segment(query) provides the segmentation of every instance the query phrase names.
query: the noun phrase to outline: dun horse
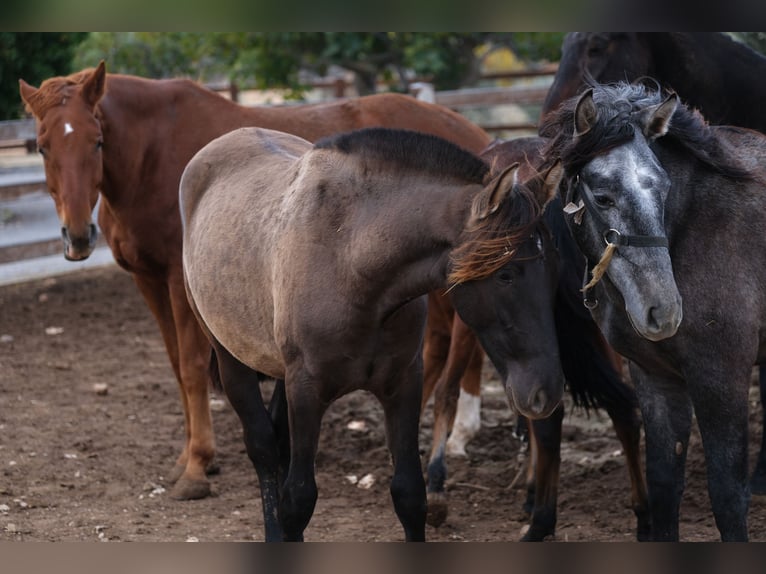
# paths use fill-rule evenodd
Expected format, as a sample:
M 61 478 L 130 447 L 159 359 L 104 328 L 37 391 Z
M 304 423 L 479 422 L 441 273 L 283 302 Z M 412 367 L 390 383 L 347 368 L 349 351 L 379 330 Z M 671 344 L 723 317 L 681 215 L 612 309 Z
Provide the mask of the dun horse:
M 679 509 L 684 486 L 684 470 L 693 411 L 701 433 L 708 471 L 708 489 L 718 530 L 723 540 L 746 540 L 748 503 L 748 390 L 752 365 L 766 360 L 766 295 L 766 251 L 763 240 L 766 223 L 766 197 L 763 193 L 766 138 L 755 131 L 709 127 L 701 116 L 679 103 L 675 93 L 666 97 L 640 86 L 621 84 L 611 87 L 595 85 L 580 97 L 565 102 L 540 131 L 553 138 L 544 153 L 549 161 L 563 161 L 566 173 L 563 191 L 568 226 L 588 262 L 588 281 L 583 295 L 609 343 L 629 360 L 646 431 L 646 460 L 653 540 L 678 540 Z
M 65 257 L 72 260 L 87 259 L 95 245 L 97 231 L 90 214 L 101 195 L 98 224 L 117 262 L 131 274 L 158 323 L 181 393 L 186 429 L 186 443 L 168 479 L 175 484 L 170 495 L 184 499 L 205 497 L 211 492 L 206 473 L 214 458 L 214 440 L 208 401 L 210 347 L 191 312 L 184 291 L 181 266 L 181 227 L 177 196 L 181 173 L 192 155 L 213 139 L 240 126 L 255 126 L 278 129 L 312 140 L 338 132 L 369 126 L 384 126 L 419 130 L 447 138 L 478 154 L 490 141 L 486 133 L 453 111 L 403 95 L 383 94 L 317 105 L 247 108 L 234 103 L 188 80 L 150 80 L 126 75 L 106 74 L 103 61 L 97 68 L 47 80 L 37 89 L 20 79 L 21 97 L 37 120 L 38 148 L 44 159 L 47 186 L 53 198 L 61 222 Z
M 390 492 L 407 540 L 424 540 L 426 497 L 418 450 L 418 432 L 423 373 L 421 346 L 426 316 L 426 293 L 446 286 L 448 275 L 455 284 L 452 293 L 456 308 L 467 317 L 480 318 L 472 323 L 519 410 L 536 418 L 549 415 L 560 402 L 564 379 L 557 360 L 553 324 L 544 324 L 551 303 L 542 297 L 525 301 L 540 339 L 532 339 L 525 328 L 516 327 L 504 306 L 488 311 L 485 302 L 516 290 L 505 266 L 517 259 L 531 276 L 543 274 L 543 241 L 538 226 L 541 207 L 555 193 L 561 173 L 557 166 L 524 184 L 517 182 L 517 165 L 492 178 L 484 161 L 440 138 L 402 130 L 367 129 L 323 140 L 316 145 L 280 132 L 243 128 L 214 140 L 194 157 L 184 172 L 180 189 L 183 225 L 183 265 L 190 301 L 216 349 L 223 386 L 242 422 L 248 454 L 259 476 L 267 540 L 301 540 L 317 499 L 314 464 L 322 415 L 330 402 L 358 388 L 371 392 L 383 405 L 388 442 L 394 466 Z M 266 411 L 258 383 L 264 375 L 284 382 L 283 408 Z

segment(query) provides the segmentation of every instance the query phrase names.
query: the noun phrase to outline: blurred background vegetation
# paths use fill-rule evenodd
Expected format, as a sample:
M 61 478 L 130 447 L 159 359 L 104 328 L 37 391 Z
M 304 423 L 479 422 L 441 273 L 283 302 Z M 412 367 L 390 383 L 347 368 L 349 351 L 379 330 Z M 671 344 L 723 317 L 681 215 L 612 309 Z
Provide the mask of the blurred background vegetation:
M 133 74 L 153 78 L 188 77 L 201 82 L 234 82 L 241 89 L 285 89 L 289 98 L 300 98 L 307 89 L 310 78 L 323 76 L 335 66 L 351 72 L 358 94 L 372 93 L 381 82 L 391 91 L 405 91 L 411 78 L 428 78 L 439 89 L 452 89 L 475 84 L 481 74 L 483 65 L 501 50 L 513 60 L 522 64 L 559 60 L 563 33 L 409 33 L 391 32 L 373 33 L 313 32 L 223 33 L 90 32 L 78 34 L 30 33 L 2 33 L 0 40 L 0 119 L 18 118 L 22 112 L 17 83 L 19 77 L 36 86 L 47 77 L 64 74 L 95 65 L 104 58 L 109 72 Z
M 201 82 L 234 82 L 242 89 L 285 89 L 289 98 L 301 98 L 312 78 L 323 76 L 335 67 L 351 72 L 358 94 L 372 93 L 383 83 L 386 89 L 403 92 L 414 78 L 427 78 L 440 90 L 472 86 L 478 82 L 482 72 L 501 71 L 534 64 L 559 61 L 563 33 L 554 32 L 420 33 L 387 32 L 373 33 L 318 32 L 202 33 L 162 32 L 16 33 L 2 32 L 0 36 L 0 119 L 17 119 L 23 112 L 18 93 L 18 79 L 22 78 L 36 86 L 47 77 L 64 74 L 97 64 L 102 59 L 106 60 L 108 72 L 133 74 L 153 78 L 188 77 Z M 766 33 L 749 32 L 732 34 L 757 50 L 766 53 Z

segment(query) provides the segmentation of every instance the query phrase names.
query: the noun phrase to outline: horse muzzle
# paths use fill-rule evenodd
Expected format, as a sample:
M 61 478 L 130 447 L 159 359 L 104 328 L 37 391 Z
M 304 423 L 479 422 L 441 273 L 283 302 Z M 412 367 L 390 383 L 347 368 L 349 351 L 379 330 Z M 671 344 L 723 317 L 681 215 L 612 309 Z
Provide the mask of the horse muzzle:
M 560 367 L 560 361 L 557 355 L 536 361 L 537 365 L 529 365 L 521 368 L 510 366 L 505 383 L 506 393 L 520 413 L 531 419 L 539 419 L 548 417 L 560 403 L 563 397 L 564 385 L 564 377 Z
M 683 309 L 680 296 L 679 294 L 676 301 L 666 305 L 649 307 L 643 317 L 639 318 L 634 316 L 629 310 L 627 313 L 633 328 L 640 336 L 650 341 L 655 342 L 669 338 L 675 335 L 682 322 L 683 316 Z
M 83 235 L 73 235 L 66 226 L 61 228 L 62 239 L 64 244 L 64 255 L 67 260 L 72 261 L 80 261 L 88 258 L 95 248 L 98 233 L 95 224 L 91 223 L 87 229 L 87 234 Z

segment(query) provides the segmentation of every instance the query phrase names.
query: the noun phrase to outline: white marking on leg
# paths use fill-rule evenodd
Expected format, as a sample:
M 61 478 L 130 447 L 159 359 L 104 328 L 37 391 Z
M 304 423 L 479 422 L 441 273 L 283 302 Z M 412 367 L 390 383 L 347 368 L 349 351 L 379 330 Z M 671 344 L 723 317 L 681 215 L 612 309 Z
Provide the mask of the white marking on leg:
M 481 397 L 470 394 L 461 389 L 457 407 L 456 415 L 452 430 L 446 446 L 446 454 L 452 456 L 467 456 L 465 449 L 466 444 L 473 438 L 480 428 L 481 424 L 480 417 Z
M 66 122 L 64 128 L 64 134 L 65 136 L 68 135 L 74 131 L 70 123 L 68 122 Z

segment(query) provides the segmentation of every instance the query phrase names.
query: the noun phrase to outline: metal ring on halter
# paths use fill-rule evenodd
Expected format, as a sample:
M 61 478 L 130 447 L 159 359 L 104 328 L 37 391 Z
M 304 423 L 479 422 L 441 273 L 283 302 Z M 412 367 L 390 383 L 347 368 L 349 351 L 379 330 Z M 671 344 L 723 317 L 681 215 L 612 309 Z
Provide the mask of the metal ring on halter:
M 621 235 L 619 231 L 613 228 L 610 228 L 603 232 L 603 235 L 602 235 L 607 246 L 613 244 L 618 244 L 619 242 L 619 237 L 621 237 Z M 616 234 L 617 238 L 615 241 L 611 242 L 609 241 L 608 236 L 611 232 L 612 233 Z
M 591 310 L 595 309 L 598 305 L 599 303 L 598 299 L 591 300 L 586 298 L 584 299 L 583 300 L 583 304 L 587 309 Z

